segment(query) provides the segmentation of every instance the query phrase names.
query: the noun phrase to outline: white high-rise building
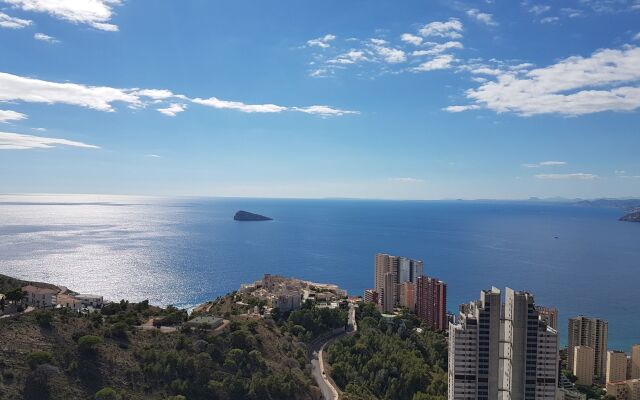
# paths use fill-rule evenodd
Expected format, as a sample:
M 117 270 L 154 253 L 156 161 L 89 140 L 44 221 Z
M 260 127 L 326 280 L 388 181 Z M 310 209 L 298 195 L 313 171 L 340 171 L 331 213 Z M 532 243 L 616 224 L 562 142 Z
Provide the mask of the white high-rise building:
M 491 290 L 481 292 L 481 300 L 461 307 L 461 316 L 458 324 L 451 323 L 449 329 L 449 400 L 494 400 L 555 400 L 558 382 L 558 333 L 540 318 L 535 306 L 533 296 L 526 292 L 518 292 L 506 288 L 505 305 L 501 305 L 501 292 L 493 287 Z

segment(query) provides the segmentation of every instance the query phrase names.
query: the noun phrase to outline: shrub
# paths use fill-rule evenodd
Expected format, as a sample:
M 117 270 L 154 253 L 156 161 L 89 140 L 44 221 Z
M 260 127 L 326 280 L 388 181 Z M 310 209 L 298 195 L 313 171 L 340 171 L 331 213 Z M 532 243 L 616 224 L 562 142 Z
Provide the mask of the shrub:
M 51 313 L 47 311 L 38 311 L 35 316 L 36 320 L 41 327 L 49 328 L 53 319 L 53 317 Z
M 103 342 L 103 338 L 98 336 L 90 335 L 86 335 L 79 338 L 78 342 L 78 346 L 80 351 L 86 353 L 91 353 L 95 351 L 97 346 Z
M 53 359 L 52 355 L 48 352 L 42 351 L 36 351 L 38 352 L 33 352 L 28 355 L 28 363 L 31 369 L 35 369 L 38 366 L 44 364 L 52 364 Z
M 94 396 L 96 400 L 117 400 L 119 397 L 117 393 L 113 388 L 109 387 L 105 387 L 97 392 Z

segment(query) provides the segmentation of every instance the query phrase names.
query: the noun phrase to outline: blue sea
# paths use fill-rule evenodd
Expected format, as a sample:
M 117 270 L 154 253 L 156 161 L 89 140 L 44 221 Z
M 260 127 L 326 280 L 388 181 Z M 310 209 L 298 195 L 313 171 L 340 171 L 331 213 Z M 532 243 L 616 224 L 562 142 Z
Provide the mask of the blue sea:
M 234 290 L 242 283 L 251 282 L 268 273 L 338 284 L 356 296 L 373 285 L 373 263 L 375 252 L 385 252 L 425 260 L 425 273 L 448 282 L 448 308 L 456 313 L 458 305 L 478 298 L 481 289 L 496 286 L 531 291 L 538 304 L 560 308 L 560 329 L 565 342 L 567 317 L 582 314 L 609 320 L 609 347 L 628 351 L 632 343 L 640 343 L 640 224 L 617 221 L 621 210 L 539 202 L 301 200 L 209 198 L 160 198 L 117 196 L 43 195 L 16 196 L 0 195 L 0 273 L 25 279 L 57 283 L 78 291 L 105 295 L 109 299 L 149 300 L 155 304 L 189 307 Z M 273 217 L 271 222 L 236 222 L 231 218 L 239 208 Z

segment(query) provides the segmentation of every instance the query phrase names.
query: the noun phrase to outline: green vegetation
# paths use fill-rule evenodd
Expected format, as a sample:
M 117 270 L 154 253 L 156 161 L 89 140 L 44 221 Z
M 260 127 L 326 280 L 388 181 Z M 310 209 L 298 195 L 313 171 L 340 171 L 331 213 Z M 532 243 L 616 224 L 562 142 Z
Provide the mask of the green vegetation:
M 150 306 L 148 302 L 134 303 L 123 301 L 107 305 L 99 312 L 79 314 L 67 309 L 39 310 L 14 318 L 0 319 L 0 328 L 9 350 L 0 352 L 0 399 L 90 399 L 111 400 L 164 399 L 183 400 L 214 399 L 290 399 L 295 400 L 318 399 L 321 393 L 311 378 L 305 341 L 346 322 L 346 311 L 320 309 L 307 304 L 303 310 L 275 316 L 274 320 L 243 315 L 248 307 L 237 304 L 232 297 L 224 296 L 212 304 L 212 310 L 223 310 L 230 322 L 225 330 L 216 332 L 206 329 L 181 329 L 167 333 L 152 328 L 144 330 L 137 327 L 152 318 L 179 325 L 186 317 L 186 313 L 174 307 L 161 308 Z
M 284 315 L 274 314 L 274 318 L 281 321 L 286 321 L 284 328 L 289 332 L 304 341 L 309 341 L 328 331 L 345 326 L 347 322 L 347 311 L 342 309 L 319 308 L 314 306 L 313 302 L 307 301 L 300 310 L 294 311 Z
M 372 304 L 362 304 L 357 313 L 359 331 L 355 334 L 336 341 L 329 345 L 327 351 L 333 380 L 345 392 L 344 399 L 379 399 L 438 400 L 445 399 L 447 394 L 447 354 L 446 335 L 428 330 L 413 314 L 406 313 L 393 319 L 384 319 Z M 422 334 L 415 331 L 417 327 L 422 327 Z

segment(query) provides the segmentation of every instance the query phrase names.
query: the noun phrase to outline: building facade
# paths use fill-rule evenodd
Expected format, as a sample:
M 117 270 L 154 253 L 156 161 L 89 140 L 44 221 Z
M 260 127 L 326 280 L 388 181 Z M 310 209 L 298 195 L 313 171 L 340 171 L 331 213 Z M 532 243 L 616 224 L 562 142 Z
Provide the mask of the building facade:
M 579 316 L 574 318 L 569 319 L 568 332 L 568 365 L 570 370 L 573 370 L 574 364 L 574 359 L 572 356 L 574 353 L 574 348 L 578 346 L 584 346 L 591 347 L 594 351 L 594 359 L 593 374 L 598 381 L 604 381 L 606 373 L 606 360 L 608 333 L 608 323 L 603 320 L 595 318 L 588 318 L 583 316 Z
M 391 255 L 383 253 L 378 253 L 375 257 L 374 291 L 378 293 L 378 303 L 383 312 L 389 312 L 395 305 L 400 303 L 400 290 L 399 285 L 406 282 L 416 283 L 417 277 L 423 275 L 423 262 L 419 260 L 415 260 L 404 257 Z M 393 275 L 393 281 L 388 281 L 386 277 L 389 273 Z
M 501 293 L 499 289 L 493 288 L 481 292 L 480 300 L 461 306 L 459 322 L 449 324 L 449 336 L 448 399 L 453 400 L 494 400 L 555 400 L 558 382 L 558 333 L 540 318 L 534 303 L 533 296 L 526 292 L 517 292 L 507 288 L 504 307 L 501 302 Z
M 631 367 L 630 378 L 633 379 L 640 379 L 640 344 L 637 344 L 632 346 L 631 359 Z
M 606 383 L 614 382 L 623 381 L 627 379 L 627 357 L 625 353 L 620 351 L 611 350 L 607 352 L 606 373 Z
M 634 379 L 618 382 L 607 383 L 606 388 L 607 394 L 614 396 L 618 400 L 640 400 L 640 379 Z
M 424 276 L 417 277 L 416 288 L 416 314 L 435 330 L 441 331 L 446 330 L 448 326 L 447 311 L 447 285 L 442 281 L 437 279 Z
M 554 308 L 544 307 L 538 306 L 537 309 L 541 319 L 549 326 L 558 331 L 558 309 Z
M 55 289 L 43 287 L 37 287 L 32 285 L 28 285 L 21 288 L 24 293 L 25 293 L 24 302 L 29 306 L 40 308 L 51 308 L 56 306 L 57 302 L 57 294 L 61 291 Z
M 416 308 L 416 284 L 411 282 L 406 282 L 399 284 L 399 294 L 400 298 L 399 302 L 400 306 L 405 307 L 411 312 L 415 312 Z
M 593 348 L 586 346 L 575 346 L 573 349 L 573 367 L 572 372 L 577 378 L 577 385 L 590 386 L 593 384 L 593 366 L 595 358 L 595 352 Z

